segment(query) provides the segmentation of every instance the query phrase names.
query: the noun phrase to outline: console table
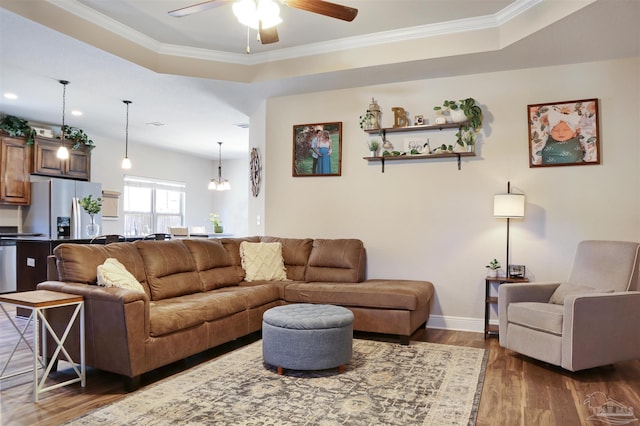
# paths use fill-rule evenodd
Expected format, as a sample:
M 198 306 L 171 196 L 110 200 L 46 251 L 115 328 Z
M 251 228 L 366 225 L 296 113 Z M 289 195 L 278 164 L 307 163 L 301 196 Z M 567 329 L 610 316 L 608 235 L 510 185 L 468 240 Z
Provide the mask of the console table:
M 496 284 L 496 287 L 504 283 L 524 283 L 529 282 L 528 278 L 504 277 L 485 277 L 485 307 L 484 330 L 484 337 L 485 339 L 490 336 L 499 336 L 499 326 L 490 324 L 489 322 L 490 316 L 490 310 L 492 305 L 498 306 L 498 301 L 497 292 L 495 296 L 492 295 L 492 284 Z
M 19 335 L 17 340 L 8 358 L 0 371 L 0 379 L 8 378 L 33 371 L 34 397 L 34 402 L 38 402 L 38 394 L 80 381 L 83 388 L 86 383 L 85 354 L 85 338 L 84 305 L 82 296 L 45 290 L 37 290 L 24 292 L 4 294 L 0 294 L 0 307 Z M 78 377 L 46 387 L 44 385 L 47 377 L 56 363 L 59 353 L 62 352 Z M 65 306 L 76 306 L 61 337 L 57 335 L 46 319 L 46 310 Z M 9 374 L 5 372 L 21 341 L 25 343 L 33 354 L 33 367 Z M 75 321 L 79 321 L 80 359 L 80 366 L 76 365 L 65 348 L 64 344 Z M 5 304 L 26 309 L 32 311 L 26 323 L 21 329 L 6 309 Z M 56 344 L 56 348 L 51 357 L 47 359 L 47 332 Z M 33 324 L 33 339 L 30 343 L 26 336 L 30 324 Z M 42 377 L 38 376 L 40 368 L 44 369 Z M 41 333 L 37 332 L 41 326 Z

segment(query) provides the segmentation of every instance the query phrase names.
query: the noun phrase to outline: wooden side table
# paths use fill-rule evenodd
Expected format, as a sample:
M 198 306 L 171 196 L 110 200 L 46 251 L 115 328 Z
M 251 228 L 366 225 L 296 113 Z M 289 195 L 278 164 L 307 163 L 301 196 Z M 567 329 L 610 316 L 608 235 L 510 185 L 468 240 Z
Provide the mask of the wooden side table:
M 0 380 L 33 371 L 34 377 L 34 402 L 38 402 L 38 398 L 40 393 L 78 382 L 84 387 L 86 383 L 85 354 L 85 338 L 84 305 L 82 296 L 45 290 L 37 290 L 24 292 L 4 294 L 0 294 L 0 307 L 19 335 L 11 353 L 0 371 Z M 72 367 L 77 376 L 67 381 L 44 387 L 45 382 L 55 363 L 61 351 Z M 45 310 L 70 305 L 76 306 L 61 337 L 57 335 L 46 319 Z M 33 353 L 33 367 L 28 369 L 4 375 L 6 370 L 18 346 L 21 342 L 25 343 Z M 76 319 L 79 321 L 80 345 L 80 366 L 76 365 L 65 348 L 64 344 Z M 31 313 L 22 329 L 17 325 L 14 319 L 5 308 L 5 304 L 28 309 Z M 47 364 L 47 331 L 56 343 L 56 348 Z M 31 323 L 33 323 L 33 342 L 29 342 L 25 335 Z M 40 368 L 44 369 L 42 377 L 38 376 Z M 40 348 L 40 337 L 42 342 L 42 348 Z M 41 326 L 41 333 L 38 332 Z
M 485 279 L 485 307 L 484 330 L 484 338 L 492 336 L 499 336 L 499 325 L 489 324 L 490 316 L 490 310 L 492 305 L 498 306 L 497 288 L 496 293 L 492 293 L 492 284 L 496 284 L 496 287 L 504 283 L 525 283 L 529 282 L 529 278 L 501 277 L 487 277 Z M 492 294 L 496 294 L 493 297 Z

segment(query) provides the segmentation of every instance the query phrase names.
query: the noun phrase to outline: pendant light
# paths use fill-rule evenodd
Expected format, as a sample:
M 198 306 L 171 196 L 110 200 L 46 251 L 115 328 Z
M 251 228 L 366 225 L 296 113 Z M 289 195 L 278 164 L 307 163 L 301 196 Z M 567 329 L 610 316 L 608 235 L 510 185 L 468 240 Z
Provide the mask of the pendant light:
M 221 152 L 221 147 L 223 142 L 217 142 L 219 145 L 219 153 L 218 170 L 218 174 L 217 179 L 211 179 L 211 180 L 208 186 L 208 190 L 217 190 L 219 191 L 230 190 L 230 185 L 228 180 L 222 178 Z
M 63 85 L 62 110 L 61 140 L 61 144 L 58 150 L 56 155 L 58 159 L 65 160 L 69 158 L 69 153 L 68 149 L 64 146 L 65 134 L 65 118 L 66 96 L 66 87 L 69 83 L 69 81 L 63 80 L 59 80 L 59 83 Z
M 128 140 L 129 118 L 129 105 L 133 102 L 129 100 L 123 100 L 122 102 L 126 104 L 126 116 L 125 139 L 125 155 L 121 165 L 122 169 L 130 169 L 132 165 L 130 160 L 128 157 Z

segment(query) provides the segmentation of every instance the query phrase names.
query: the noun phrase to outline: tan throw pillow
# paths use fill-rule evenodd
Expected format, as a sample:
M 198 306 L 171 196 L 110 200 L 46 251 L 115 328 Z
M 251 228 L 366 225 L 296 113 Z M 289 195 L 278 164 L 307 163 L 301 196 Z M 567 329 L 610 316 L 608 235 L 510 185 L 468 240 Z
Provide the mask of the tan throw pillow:
M 282 254 L 282 246 L 280 242 L 268 243 L 261 242 L 259 243 L 251 243 L 244 240 L 240 245 L 240 251 L 241 263 L 245 273 L 245 280 L 249 282 L 258 280 L 275 281 L 287 281 L 287 277 Z
M 598 289 L 590 287 L 577 285 L 573 284 L 563 283 L 558 286 L 558 287 L 552 295 L 548 303 L 563 305 L 565 297 L 569 295 L 579 295 L 595 293 L 610 293 L 614 291 L 611 289 Z
M 114 258 L 107 258 L 105 262 L 97 267 L 97 281 L 98 285 L 106 287 L 115 287 L 128 289 L 141 292 L 144 292 L 142 285 L 138 282 L 134 276 L 128 271 L 124 265 Z

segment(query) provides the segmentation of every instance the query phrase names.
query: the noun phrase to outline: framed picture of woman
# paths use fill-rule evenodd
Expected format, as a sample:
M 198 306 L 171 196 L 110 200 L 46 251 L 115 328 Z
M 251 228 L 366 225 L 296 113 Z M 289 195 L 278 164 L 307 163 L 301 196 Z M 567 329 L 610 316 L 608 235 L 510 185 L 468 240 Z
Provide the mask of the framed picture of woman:
M 341 156 L 342 122 L 334 122 L 330 123 L 321 123 L 293 125 L 293 177 L 312 176 L 341 176 Z
M 598 99 L 585 99 L 579 100 L 528 105 L 527 109 L 528 117 L 530 167 L 540 167 L 582 165 L 600 164 L 600 144 L 598 120 Z

